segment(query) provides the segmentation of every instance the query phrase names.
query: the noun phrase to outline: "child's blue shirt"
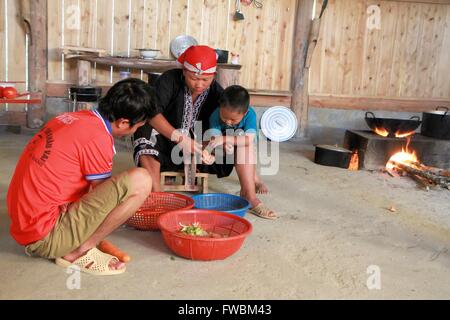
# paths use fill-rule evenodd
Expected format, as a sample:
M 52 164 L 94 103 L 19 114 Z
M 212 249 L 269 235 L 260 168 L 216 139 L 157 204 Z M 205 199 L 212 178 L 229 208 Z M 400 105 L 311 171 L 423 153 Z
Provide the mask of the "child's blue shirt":
M 241 135 L 243 130 L 246 133 L 250 133 L 257 134 L 257 118 L 256 113 L 252 107 L 249 108 L 243 118 L 238 125 L 234 126 L 229 126 L 224 123 L 220 118 L 220 108 L 217 108 L 211 115 L 209 120 L 210 128 L 213 132 L 213 135 L 219 135 L 226 134 L 226 130 L 236 130 L 238 135 Z

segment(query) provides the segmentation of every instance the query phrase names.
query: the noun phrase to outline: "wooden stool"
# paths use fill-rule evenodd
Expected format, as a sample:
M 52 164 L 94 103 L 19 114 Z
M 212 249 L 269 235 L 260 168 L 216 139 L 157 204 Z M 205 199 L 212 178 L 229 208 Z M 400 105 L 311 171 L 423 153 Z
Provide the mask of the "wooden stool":
M 185 185 L 183 179 L 185 176 L 184 172 L 176 172 L 171 171 L 167 172 L 161 172 L 161 191 L 178 191 L 191 192 L 208 193 L 208 173 L 196 173 L 195 178 L 196 176 L 196 182 L 194 190 L 186 190 Z M 175 177 L 175 180 L 173 184 L 166 184 L 166 177 Z

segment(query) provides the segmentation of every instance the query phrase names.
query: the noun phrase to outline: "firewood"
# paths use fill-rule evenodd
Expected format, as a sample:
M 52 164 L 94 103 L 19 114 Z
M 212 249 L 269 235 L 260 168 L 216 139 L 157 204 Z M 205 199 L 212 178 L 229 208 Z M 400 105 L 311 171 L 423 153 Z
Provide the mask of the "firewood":
M 436 186 L 435 184 L 431 182 L 427 179 L 415 174 L 409 173 L 408 175 L 413 179 L 421 186 L 428 191 L 432 188 Z
M 449 178 L 435 174 L 431 172 L 424 170 L 417 169 L 405 164 L 393 161 L 393 165 L 394 164 L 402 171 L 422 177 L 429 180 L 435 184 L 440 186 L 442 187 L 446 187 L 450 185 L 450 178 Z

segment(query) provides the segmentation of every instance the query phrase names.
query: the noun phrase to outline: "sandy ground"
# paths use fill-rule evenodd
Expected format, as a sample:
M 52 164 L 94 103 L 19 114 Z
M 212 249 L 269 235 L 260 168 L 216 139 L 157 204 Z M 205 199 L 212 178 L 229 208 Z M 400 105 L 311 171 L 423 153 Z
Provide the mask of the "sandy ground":
M 122 227 L 108 238 L 129 253 L 133 259 L 128 265 L 126 274 L 115 277 L 98 277 L 82 274 L 79 289 L 71 290 L 66 287 L 70 276 L 65 270 L 44 259 L 26 257 L 22 248 L 11 239 L 5 201 L 6 191 L 19 155 L 30 136 L 0 133 L 0 148 L 2 163 L 0 169 L 0 299 L 274 299 L 450 299 L 450 256 L 448 250 L 450 243 L 450 191 L 440 190 L 426 192 L 417 188 L 416 184 L 407 178 L 395 178 L 365 171 L 352 172 L 335 168 L 318 166 L 312 162 L 313 147 L 305 142 L 284 143 L 281 147 L 281 161 L 279 174 L 264 178 L 272 193 L 260 198 L 277 211 L 281 217 L 278 221 L 263 220 L 247 213 L 246 217 L 253 225 L 254 231 L 237 253 L 224 261 L 198 262 L 176 257 L 165 245 L 159 232 L 144 232 Z M 239 192 L 238 178 L 234 175 L 225 179 L 210 178 L 211 192 Z M 133 165 L 129 151 L 122 147 L 116 158 L 114 171 L 118 172 Z M 371 280 L 378 279 L 381 287 L 370 290 L 367 285 L 369 278 L 369 284 L 379 284 Z M 396 208 L 396 213 L 386 209 L 392 206 Z M 372 274 L 373 269 L 381 272 Z

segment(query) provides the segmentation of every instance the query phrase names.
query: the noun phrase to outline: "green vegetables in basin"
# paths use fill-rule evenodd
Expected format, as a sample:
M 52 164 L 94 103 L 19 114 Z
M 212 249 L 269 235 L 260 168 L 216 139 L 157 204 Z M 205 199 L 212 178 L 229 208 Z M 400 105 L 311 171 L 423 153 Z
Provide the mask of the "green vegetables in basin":
M 209 235 L 208 232 L 207 232 L 201 228 L 199 223 L 193 223 L 190 225 L 184 225 L 180 223 L 181 228 L 179 232 L 183 233 L 187 235 L 198 236 L 207 236 Z

